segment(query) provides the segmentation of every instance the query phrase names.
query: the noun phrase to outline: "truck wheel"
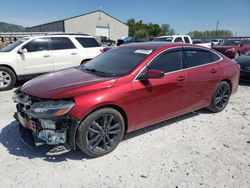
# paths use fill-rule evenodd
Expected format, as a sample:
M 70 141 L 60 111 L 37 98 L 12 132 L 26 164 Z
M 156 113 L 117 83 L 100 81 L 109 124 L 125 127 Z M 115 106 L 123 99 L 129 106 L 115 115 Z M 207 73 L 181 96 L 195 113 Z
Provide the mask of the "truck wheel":
M 77 131 L 76 142 L 77 146 L 88 156 L 93 157 L 99 157 L 109 153 L 113 151 L 120 142 L 122 140 L 125 128 L 124 120 L 121 114 L 116 110 L 112 108 L 102 108 L 95 111 L 86 117 L 83 122 L 79 126 Z
M 0 91 L 8 90 L 13 88 L 16 81 L 16 76 L 14 72 L 10 69 L 6 67 L 0 67 Z

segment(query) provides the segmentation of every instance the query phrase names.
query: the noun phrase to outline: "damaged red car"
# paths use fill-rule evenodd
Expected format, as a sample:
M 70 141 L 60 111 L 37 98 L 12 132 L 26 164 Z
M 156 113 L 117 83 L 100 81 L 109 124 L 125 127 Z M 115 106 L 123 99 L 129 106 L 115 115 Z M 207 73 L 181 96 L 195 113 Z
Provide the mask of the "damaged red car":
M 214 112 L 220 112 L 227 106 L 230 96 L 237 91 L 239 79 L 239 66 L 235 62 L 213 50 L 189 44 L 177 43 L 172 43 L 144 42 L 146 43 L 130 44 L 112 49 L 97 57 L 82 66 L 51 73 L 41 76 L 27 82 L 20 88 L 16 90 L 13 98 L 17 105 L 16 119 L 18 120 L 21 138 L 30 145 L 35 146 L 46 144 L 55 146 L 48 154 L 55 155 L 76 149 L 77 145 L 87 156 L 98 157 L 104 155 L 115 149 L 125 134 L 156 123 L 202 108 L 207 108 Z

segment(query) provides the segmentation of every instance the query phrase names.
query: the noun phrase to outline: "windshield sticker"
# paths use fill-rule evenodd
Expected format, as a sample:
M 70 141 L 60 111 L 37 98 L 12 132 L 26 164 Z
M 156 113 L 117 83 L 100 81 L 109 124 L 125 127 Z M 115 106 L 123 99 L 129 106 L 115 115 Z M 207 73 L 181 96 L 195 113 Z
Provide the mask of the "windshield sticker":
M 147 55 L 151 54 L 153 50 L 151 49 L 138 49 L 133 53 L 146 54 Z

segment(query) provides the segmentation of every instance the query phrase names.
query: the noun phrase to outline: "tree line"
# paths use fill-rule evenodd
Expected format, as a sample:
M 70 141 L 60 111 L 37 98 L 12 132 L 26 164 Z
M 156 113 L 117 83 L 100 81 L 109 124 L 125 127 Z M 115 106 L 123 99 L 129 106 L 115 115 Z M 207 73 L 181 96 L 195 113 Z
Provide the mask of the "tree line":
M 143 23 L 143 21 L 142 20 L 136 21 L 136 20 L 132 18 L 127 21 L 127 25 L 129 26 L 129 36 L 134 36 L 138 38 L 151 38 L 156 37 L 162 35 L 171 35 L 175 34 L 175 32 L 173 28 L 168 24 L 162 24 L 161 26 L 158 24 L 148 23 L 150 24 Z
M 143 21 L 141 20 L 137 21 L 133 18 L 132 18 L 128 20 L 126 24 L 129 26 L 129 36 L 133 36 L 139 38 L 152 38 L 163 35 L 172 35 L 176 34 L 175 30 L 168 24 L 166 23 L 161 25 L 152 23 L 143 23 Z M 196 38 L 215 37 L 229 37 L 233 36 L 233 33 L 231 31 L 227 30 L 220 30 L 214 31 L 216 30 L 208 31 L 199 31 L 195 30 L 188 33 L 191 37 Z

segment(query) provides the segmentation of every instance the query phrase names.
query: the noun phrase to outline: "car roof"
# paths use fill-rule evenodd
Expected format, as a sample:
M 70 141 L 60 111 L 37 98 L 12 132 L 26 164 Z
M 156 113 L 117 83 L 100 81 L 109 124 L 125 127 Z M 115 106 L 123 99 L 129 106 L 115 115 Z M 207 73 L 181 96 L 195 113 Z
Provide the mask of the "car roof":
M 50 38 L 55 37 L 77 37 L 90 38 L 94 38 L 93 36 L 80 34 L 79 35 L 77 34 L 55 34 L 51 35 L 40 35 L 30 36 L 26 38 L 33 39 L 41 38 L 45 38 L 52 37 Z
M 203 49 L 207 49 L 196 45 L 185 43 L 169 42 L 158 42 L 150 41 L 152 42 L 148 42 L 132 43 L 120 46 L 123 47 L 130 47 L 146 49 L 155 49 L 153 50 L 158 49 L 163 48 L 163 49 L 175 47 L 193 47 Z

